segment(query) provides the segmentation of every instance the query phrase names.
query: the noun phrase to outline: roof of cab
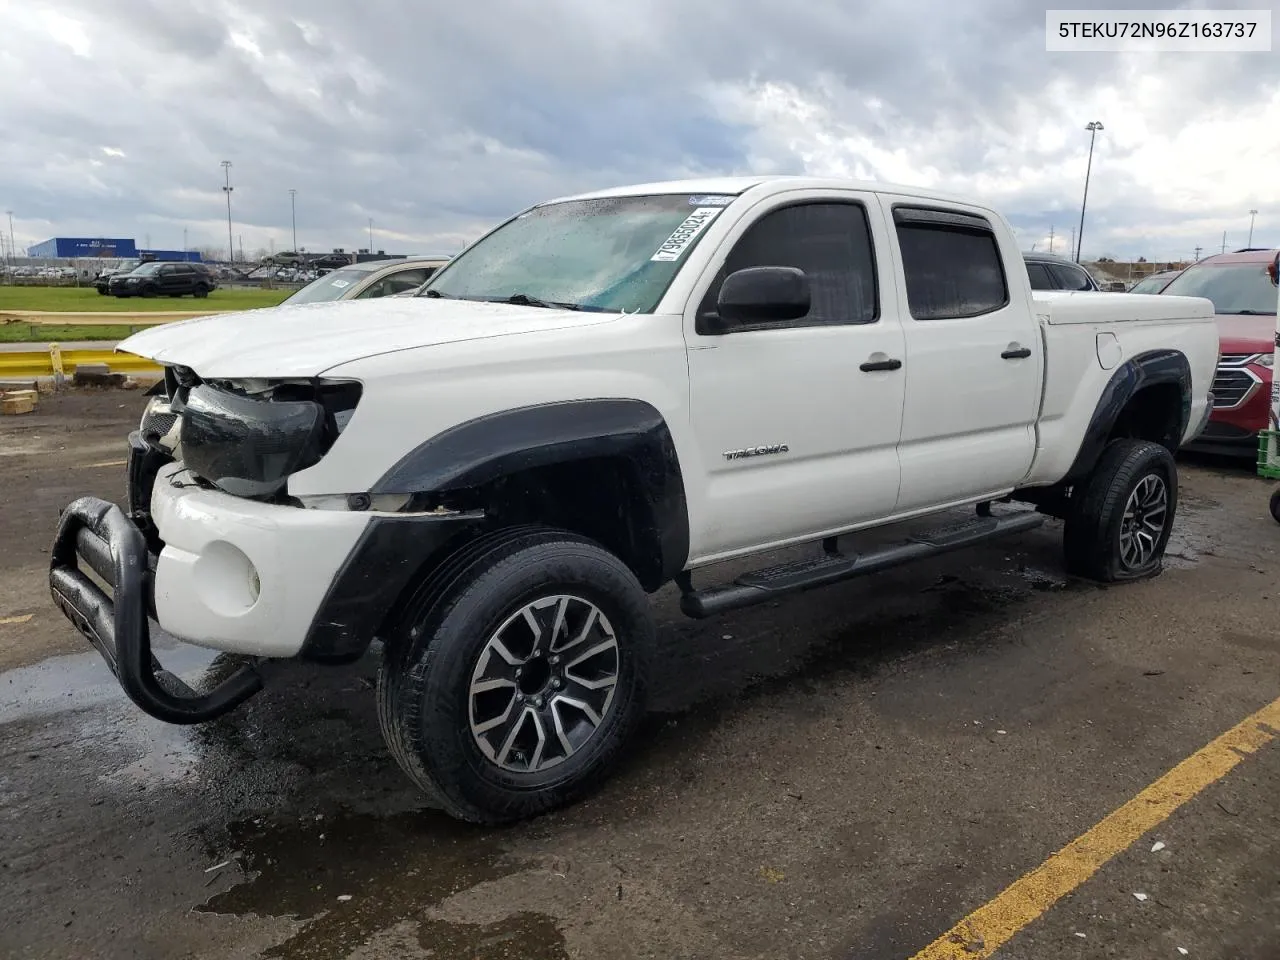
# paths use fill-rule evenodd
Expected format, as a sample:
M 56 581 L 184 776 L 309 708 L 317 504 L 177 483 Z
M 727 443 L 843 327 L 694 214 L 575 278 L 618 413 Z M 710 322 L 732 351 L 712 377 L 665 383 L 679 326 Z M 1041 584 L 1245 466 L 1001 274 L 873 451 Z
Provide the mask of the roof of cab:
M 891 193 L 960 204 L 991 210 L 989 206 L 975 198 L 935 191 L 928 188 L 877 181 L 871 181 L 848 178 L 826 178 L 785 175 L 747 176 L 687 179 L 625 185 L 556 198 L 536 206 L 567 201 L 658 194 L 722 195 L 740 195 L 757 188 L 764 194 L 800 189 L 850 189 L 878 193 Z

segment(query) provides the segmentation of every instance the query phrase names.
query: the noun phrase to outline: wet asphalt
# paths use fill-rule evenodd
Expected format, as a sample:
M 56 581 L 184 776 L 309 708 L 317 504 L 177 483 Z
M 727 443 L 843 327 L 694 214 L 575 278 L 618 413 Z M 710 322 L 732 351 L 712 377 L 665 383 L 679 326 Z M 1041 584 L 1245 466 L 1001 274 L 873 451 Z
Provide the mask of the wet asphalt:
M 38 414 L 0 419 L 0 622 L 0 667 L 0 957 L 379 958 L 907 958 L 1203 744 L 1280 695 L 1277 617 L 1280 529 L 1267 515 L 1268 485 L 1243 468 L 1209 460 L 1182 463 L 1182 502 L 1167 571 L 1150 582 L 1106 589 L 1061 574 L 1058 524 L 991 545 L 703 623 L 680 619 L 670 590 L 656 598 L 661 627 L 655 707 L 620 772 L 584 803 L 501 831 L 464 826 L 426 808 L 382 747 L 371 694 L 377 651 L 349 668 L 272 664 L 265 692 L 228 717 L 194 729 L 170 726 L 141 715 L 46 597 L 47 545 L 58 507 L 78 494 L 121 495 L 123 438 L 144 402 L 137 394 L 104 390 L 42 399 Z M 1000 958 L 1173 957 L 1280 958 L 1280 747 L 1265 747 L 1011 939 Z M 231 666 L 225 658 L 164 638 L 157 655 L 192 683 Z M 746 566 L 731 563 L 715 574 L 726 579 Z

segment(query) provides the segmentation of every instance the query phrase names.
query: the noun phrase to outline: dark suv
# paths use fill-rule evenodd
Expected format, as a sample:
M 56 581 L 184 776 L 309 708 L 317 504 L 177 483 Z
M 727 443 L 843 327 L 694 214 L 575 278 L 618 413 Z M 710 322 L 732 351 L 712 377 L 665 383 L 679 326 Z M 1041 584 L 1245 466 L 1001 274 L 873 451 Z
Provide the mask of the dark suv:
M 145 297 L 165 296 L 178 297 L 190 294 L 196 297 L 206 297 L 217 285 L 211 272 L 203 264 L 188 262 L 169 262 L 151 261 L 140 265 L 128 273 L 111 276 L 107 292 L 118 297 L 140 296 Z
M 1027 269 L 1032 290 L 1060 290 L 1099 291 L 1099 286 L 1089 272 L 1070 259 L 1047 253 L 1031 252 L 1024 252 L 1023 256 Z

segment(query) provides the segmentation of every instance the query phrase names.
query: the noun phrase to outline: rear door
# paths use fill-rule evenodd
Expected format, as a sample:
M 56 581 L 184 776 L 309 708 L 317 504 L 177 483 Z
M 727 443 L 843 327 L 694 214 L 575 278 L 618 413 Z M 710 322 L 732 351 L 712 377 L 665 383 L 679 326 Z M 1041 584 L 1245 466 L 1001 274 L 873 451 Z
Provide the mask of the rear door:
M 1034 456 L 1044 360 L 1037 322 L 1031 314 L 1025 264 L 1007 230 L 998 231 L 980 210 L 904 197 L 882 197 L 899 253 L 901 294 L 907 306 L 902 318 L 906 349 L 906 388 L 899 453 L 902 475 L 899 511 L 921 510 L 1012 488 L 1027 474 Z

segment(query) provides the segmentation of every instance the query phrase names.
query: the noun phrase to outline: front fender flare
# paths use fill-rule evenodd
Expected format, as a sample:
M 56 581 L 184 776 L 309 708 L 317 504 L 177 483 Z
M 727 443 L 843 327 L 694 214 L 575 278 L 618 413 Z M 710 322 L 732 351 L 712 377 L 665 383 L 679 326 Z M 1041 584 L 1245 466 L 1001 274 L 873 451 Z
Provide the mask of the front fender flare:
M 661 553 L 661 580 L 665 582 L 682 570 L 687 560 L 690 534 L 685 488 L 673 438 L 662 414 L 648 402 L 632 399 L 591 399 L 540 404 L 492 413 L 454 426 L 420 444 L 397 462 L 369 489 L 371 494 L 406 494 L 439 493 L 482 486 L 506 476 L 534 468 L 596 458 L 621 458 L 629 463 L 648 507 Z

